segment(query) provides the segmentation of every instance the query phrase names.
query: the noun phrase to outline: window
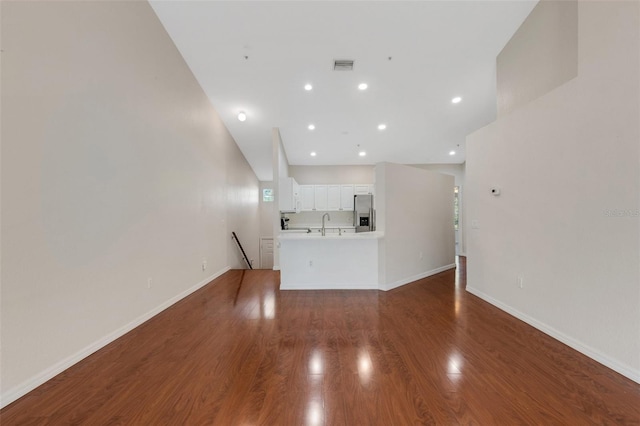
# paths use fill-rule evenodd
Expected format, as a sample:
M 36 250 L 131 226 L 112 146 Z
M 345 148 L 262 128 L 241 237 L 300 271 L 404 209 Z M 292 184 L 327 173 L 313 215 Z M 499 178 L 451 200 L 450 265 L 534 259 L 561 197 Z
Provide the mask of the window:
M 264 189 L 263 190 L 263 198 L 262 196 L 263 202 L 274 202 L 273 189 L 266 188 Z

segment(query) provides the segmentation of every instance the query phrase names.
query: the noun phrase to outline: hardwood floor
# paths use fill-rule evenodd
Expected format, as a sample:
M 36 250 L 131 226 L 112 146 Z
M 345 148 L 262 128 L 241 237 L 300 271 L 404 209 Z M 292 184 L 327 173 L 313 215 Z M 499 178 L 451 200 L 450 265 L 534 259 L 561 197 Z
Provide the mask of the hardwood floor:
M 640 386 L 465 292 L 465 261 L 457 268 L 388 292 L 366 291 L 278 291 L 279 273 L 263 270 L 230 272 L 0 411 L 1 425 L 109 425 L 396 425 L 429 424 L 529 425 L 640 424 Z

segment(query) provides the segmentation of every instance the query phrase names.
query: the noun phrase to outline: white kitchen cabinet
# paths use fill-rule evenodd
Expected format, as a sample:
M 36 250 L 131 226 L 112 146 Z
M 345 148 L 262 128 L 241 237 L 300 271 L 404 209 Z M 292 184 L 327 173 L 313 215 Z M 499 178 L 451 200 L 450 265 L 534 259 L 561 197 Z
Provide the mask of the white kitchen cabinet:
M 314 210 L 319 211 L 326 211 L 328 206 L 328 185 L 314 185 L 315 201 L 315 205 Z
M 327 211 L 335 211 L 342 210 L 341 203 L 341 185 L 327 185 Z
M 354 205 L 354 200 L 353 198 L 355 194 L 371 194 L 373 190 L 373 185 L 363 184 L 331 184 L 329 185 L 300 185 L 299 189 L 300 211 L 353 211 Z
M 300 185 L 301 211 L 311 211 L 315 209 L 315 189 L 314 185 Z
M 300 207 L 299 186 L 294 178 L 289 177 L 280 179 L 278 199 L 279 199 L 279 210 L 282 212 L 296 213 L 300 211 Z
M 341 185 L 327 185 L 327 211 L 353 211 L 353 205 L 354 185 L 350 184 L 345 184 Z
M 373 185 L 363 184 L 355 184 L 354 187 L 354 193 L 357 195 L 364 195 L 369 194 L 371 189 L 369 188 Z
M 344 184 L 340 186 L 340 206 L 339 210 L 348 211 L 353 211 L 354 207 L 354 185 L 350 184 Z

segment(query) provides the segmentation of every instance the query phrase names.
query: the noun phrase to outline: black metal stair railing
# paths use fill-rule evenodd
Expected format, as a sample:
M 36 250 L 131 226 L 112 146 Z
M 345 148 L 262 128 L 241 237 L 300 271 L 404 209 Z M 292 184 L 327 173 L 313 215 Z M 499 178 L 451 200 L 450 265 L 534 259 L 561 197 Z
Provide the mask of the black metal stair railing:
M 236 242 L 241 251 L 244 258 L 249 268 L 249 269 L 253 269 L 251 263 L 246 254 L 235 232 L 232 231 L 232 237 Z

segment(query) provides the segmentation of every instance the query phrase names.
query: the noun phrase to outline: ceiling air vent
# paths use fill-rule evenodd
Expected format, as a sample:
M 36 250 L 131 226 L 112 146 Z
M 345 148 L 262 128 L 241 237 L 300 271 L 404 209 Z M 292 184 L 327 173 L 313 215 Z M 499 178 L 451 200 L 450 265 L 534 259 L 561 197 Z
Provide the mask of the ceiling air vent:
M 351 71 L 353 70 L 354 62 L 353 60 L 335 60 L 334 63 L 334 70 L 337 71 Z

